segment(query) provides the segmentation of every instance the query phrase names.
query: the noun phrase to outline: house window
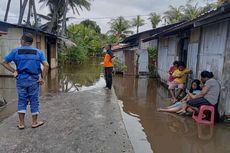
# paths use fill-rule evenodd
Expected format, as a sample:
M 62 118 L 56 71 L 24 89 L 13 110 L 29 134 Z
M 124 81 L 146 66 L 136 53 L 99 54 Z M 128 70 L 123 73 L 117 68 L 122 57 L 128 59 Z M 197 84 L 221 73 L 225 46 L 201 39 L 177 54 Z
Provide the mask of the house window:
M 41 49 L 41 35 L 36 35 L 36 47 L 39 49 Z

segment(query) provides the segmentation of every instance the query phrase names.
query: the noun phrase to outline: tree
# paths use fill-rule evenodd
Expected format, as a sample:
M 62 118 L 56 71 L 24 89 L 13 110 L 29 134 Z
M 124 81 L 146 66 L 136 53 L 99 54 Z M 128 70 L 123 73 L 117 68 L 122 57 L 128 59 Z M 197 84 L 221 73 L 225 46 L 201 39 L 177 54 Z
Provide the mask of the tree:
M 64 4 L 64 0 L 41 0 L 38 2 L 43 3 L 43 6 L 49 6 L 49 8 L 53 8 L 54 11 L 50 13 L 52 13 L 52 17 L 51 20 L 48 25 L 47 32 L 51 33 L 54 26 L 55 21 L 57 21 L 58 17 L 58 12 L 63 11 L 63 7 L 62 7 L 65 3 Z
M 5 14 L 4 21 L 7 21 L 9 10 L 11 2 L 11 0 L 8 0 L 7 5 L 6 11 Z
M 161 16 L 156 13 L 150 13 L 150 17 L 148 18 L 150 21 L 152 25 L 152 28 L 156 28 L 159 23 L 161 20 Z
M 85 20 L 80 23 L 81 24 L 82 24 L 87 27 L 93 29 L 98 33 L 101 33 L 101 27 L 100 29 L 99 25 L 97 25 L 95 21 L 92 21 L 88 19 L 89 20 Z
M 186 5 L 182 7 L 183 13 L 183 19 L 187 20 L 191 20 L 199 16 L 202 12 L 202 8 L 197 6 L 197 4 L 194 5 L 194 6 L 189 3 L 186 4 Z
M 169 10 L 165 12 L 164 11 L 164 15 L 163 19 L 164 18 L 166 23 L 168 24 L 172 24 L 183 20 L 183 15 L 182 11 L 183 7 L 181 6 L 178 7 L 178 8 L 171 5 L 169 6 Z
M 66 17 L 68 9 L 68 7 L 69 5 L 72 9 L 74 14 L 75 12 L 76 11 L 79 15 L 78 7 L 82 10 L 84 8 L 88 10 L 90 10 L 90 7 L 91 3 L 90 5 L 89 0 L 65 0 L 65 4 L 64 7 L 65 7 L 63 16 L 62 29 L 62 35 L 65 35 L 66 25 Z
M 135 17 L 132 21 L 132 26 L 135 27 L 136 27 L 136 33 L 139 33 L 139 27 L 143 26 L 145 24 L 143 19 L 140 19 L 142 18 L 138 15 L 136 19 Z
M 115 19 L 113 19 L 109 22 L 110 26 L 110 30 L 106 33 L 108 34 L 111 34 L 115 36 L 116 38 L 116 42 L 118 42 L 125 38 L 130 34 L 133 34 L 133 31 L 129 30 L 131 27 L 130 22 L 128 20 L 124 19 L 125 18 L 121 16 Z
M 39 27 L 43 30 L 46 31 L 47 31 L 49 27 L 49 26 L 51 23 L 53 18 L 55 18 L 54 23 L 53 21 L 53 26 L 51 30 L 51 33 L 55 34 L 60 35 L 61 29 L 61 25 L 63 21 L 63 12 L 60 8 L 58 11 L 55 17 L 53 17 L 55 13 L 54 13 L 56 10 L 55 6 L 51 5 L 48 5 L 48 6 L 50 13 L 46 15 L 40 14 L 38 14 L 39 17 L 47 21 L 46 23 Z M 69 17 L 68 16 L 67 21 L 72 18 L 74 17 Z

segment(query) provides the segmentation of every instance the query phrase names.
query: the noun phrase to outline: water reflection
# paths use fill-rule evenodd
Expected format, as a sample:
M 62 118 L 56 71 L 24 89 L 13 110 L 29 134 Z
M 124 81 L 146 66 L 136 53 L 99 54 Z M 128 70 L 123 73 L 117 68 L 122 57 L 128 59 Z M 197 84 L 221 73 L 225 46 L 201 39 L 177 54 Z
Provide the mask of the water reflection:
M 92 59 L 81 65 L 69 65 L 61 66 L 61 67 L 57 69 L 53 69 L 49 74 L 47 78 L 46 84 L 41 87 L 41 95 L 42 99 L 51 93 L 68 92 L 75 92 L 85 90 L 87 90 L 99 87 L 105 86 L 105 83 L 102 77 L 103 77 L 101 73 L 102 71 L 102 66 L 98 63 L 100 63 L 99 59 Z M 5 107 L 1 108 L 0 109 L 0 121 L 9 116 L 15 112 L 16 112 L 17 98 L 17 96 L 15 86 L 15 79 L 11 77 L 1 77 L 0 80 L 0 95 L 4 97 L 8 103 Z
M 155 110 L 159 107 L 164 107 L 169 105 L 168 97 L 168 93 L 165 87 L 164 87 L 157 81 L 143 78 L 139 79 L 134 78 L 130 77 L 114 77 L 114 87 L 119 100 L 123 101 L 123 112 L 131 119 L 125 119 L 129 121 L 128 124 L 126 121 L 126 126 L 134 126 L 137 124 L 129 123 L 138 121 L 141 126 L 139 126 L 139 131 L 143 131 L 147 137 L 148 141 L 146 145 L 151 144 L 150 150 L 140 149 L 136 152 L 145 153 L 153 152 L 156 153 L 168 153 L 172 152 L 185 153 L 230 153 L 230 145 L 229 141 L 230 132 L 229 127 L 222 124 L 215 124 L 214 126 L 206 125 L 201 125 L 197 124 L 189 117 L 183 117 L 173 114 L 158 112 Z M 144 138 L 139 133 L 131 131 L 131 141 L 142 143 L 141 139 Z M 136 121 L 133 121 L 133 114 L 135 114 Z

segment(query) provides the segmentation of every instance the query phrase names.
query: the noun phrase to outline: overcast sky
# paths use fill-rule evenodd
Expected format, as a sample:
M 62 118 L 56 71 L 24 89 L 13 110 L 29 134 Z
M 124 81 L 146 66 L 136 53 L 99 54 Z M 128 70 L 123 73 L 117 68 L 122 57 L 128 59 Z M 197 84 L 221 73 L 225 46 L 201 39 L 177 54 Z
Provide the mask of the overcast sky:
M 162 14 L 168 9 L 169 5 L 178 6 L 186 4 L 186 0 L 94 0 L 92 1 L 91 2 L 91 10 L 89 11 L 86 10 L 80 11 L 80 15 L 76 14 L 73 14 L 72 11 L 69 11 L 68 16 L 74 17 L 76 18 L 70 21 L 70 22 L 74 23 L 78 23 L 82 21 L 83 20 L 88 19 L 96 21 L 97 23 L 101 28 L 103 33 L 107 32 L 109 30 L 109 26 L 108 22 L 112 20 L 110 19 L 116 17 L 120 16 L 124 16 L 127 19 L 131 20 L 133 18 L 138 15 L 143 15 L 142 18 L 145 19 L 145 25 L 140 28 L 140 31 L 143 31 L 151 29 L 151 25 L 149 21 L 148 19 L 147 21 L 148 16 L 145 16 L 152 12 L 156 12 L 157 13 Z M 19 0 L 12 0 L 10 9 L 9 18 L 9 22 L 13 22 L 16 23 L 18 18 L 19 10 Z M 2 21 L 4 17 L 5 9 L 6 11 L 7 0 L 0 0 L 0 20 Z M 42 14 L 46 14 L 47 13 L 47 9 L 45 8 L 41 8 L 41 4 L 36 4 L 37 6 L 37 12 Z M 199 0 L 199 5 L 204 5 L 205 1 L 206 0 Z M 34 0 L 37 1 L 39 0 Z M 211 1 L 213 0 L 208 0 Z

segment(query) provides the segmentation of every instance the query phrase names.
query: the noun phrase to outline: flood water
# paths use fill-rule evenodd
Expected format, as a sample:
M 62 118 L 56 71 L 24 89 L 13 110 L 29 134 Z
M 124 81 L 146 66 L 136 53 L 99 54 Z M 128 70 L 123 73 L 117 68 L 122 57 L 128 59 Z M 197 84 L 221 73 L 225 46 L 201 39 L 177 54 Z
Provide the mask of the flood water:
M 184 117 L 173 114 L 159 112 L 155 111 L 158 107 L 162 107 L 170 105 L 168 98 L 168 93 L 165 87 L 157 81 L 153 79 L 115 76 L 113 80 L 113 85 L 118 98 L 118 102 L 122 110 L 122 114 L 126 128 L 136 153 L 215 153 L 230 153 L 230 144 L 229 140 L 230 136 L 230 125 L 222 124 L 215 124 L 215 126 L 203 125 L 198 125 L 189 117 Z M 82 65 L 74 66 L 64 66 L 51 71 L 48 77 L 46 85 L 41 88 L 41 102 L 48 102 L 47 97 L 63 92 L 74 92 L 96 88 L 102 88 L 104 85 L 104 81 L 102 77 L 102 67 L 99 65 L 100 61 L 94 60 Z M 8 104 L 0 110 L 0 121 L 16 112 L 17 99 L 15 87 L 15 82 L 14 78 L 0 77 L 0 93 L 6 100 Z
M 156 109 L 160 107 L 164 107 L 170 105 L 168 98 L 168 93 L 165 87 L 164 87 L 157 81 L 152 79 L 142 78 L 137 79 L 133 77 L 114 77 L 114 87 L 118 98 L 123 108 L 123 115 L 127 130 L 132 143 L 136 152 L 137 153 L 211 153 L 230 153 L 230 144 L 229 140 L 230 136 L 230 125 L 216 124 L 214 126 L 206 125 L 198 125 L 189 117 L 184 117 L 169 113 L 157 112 Z
M 51 94 L 63 92 L 74 92 L 86 90 L 99 87 L 104 86 L 104 81 L 102 77 L 102 68 L 100 64 L 99 65 L 100 61 L 99 59 L 93 59 L 85 63 L 80 65 L 62 66 L 49 72 L 46 83 L 42 86 L 41 87 L 40 96 L 41 102 L 47 102 L 49 97 L 52 96 Z M 17 108 L 17 96 L 15 86 L 15 79 L 11 77 L 0 77 L 0 95 L 4 97 L 4 99 L 8 102 L 6 106 L 0 108 L 0 122 L 7 117 L 11 115 L 16 112 Z

